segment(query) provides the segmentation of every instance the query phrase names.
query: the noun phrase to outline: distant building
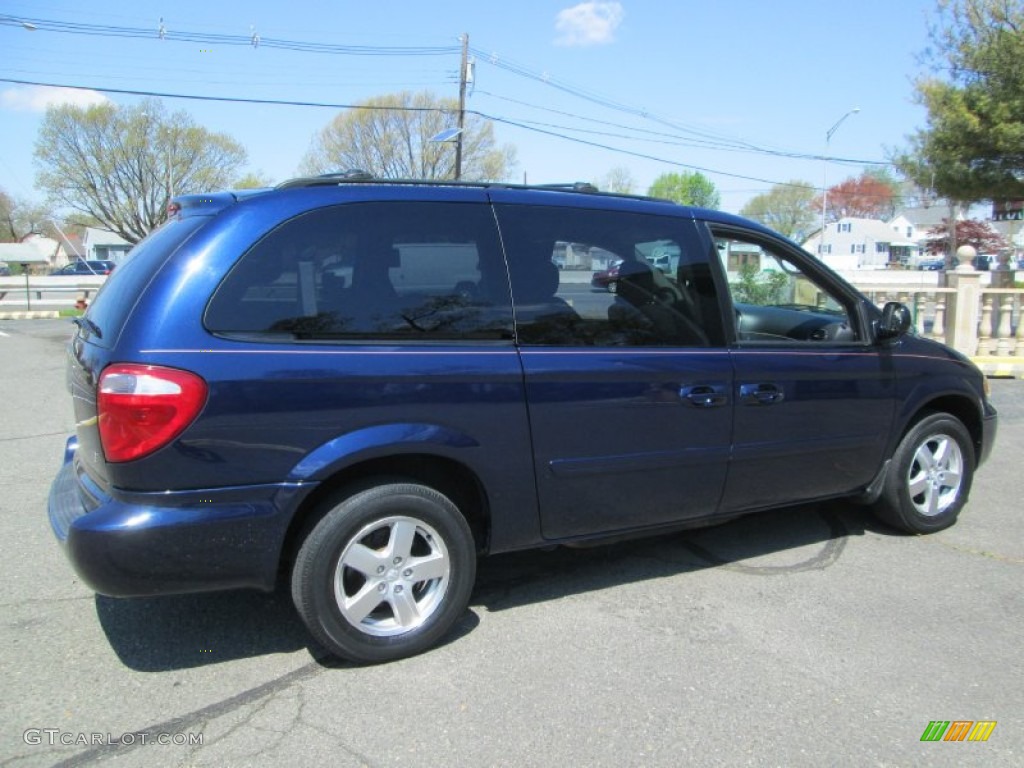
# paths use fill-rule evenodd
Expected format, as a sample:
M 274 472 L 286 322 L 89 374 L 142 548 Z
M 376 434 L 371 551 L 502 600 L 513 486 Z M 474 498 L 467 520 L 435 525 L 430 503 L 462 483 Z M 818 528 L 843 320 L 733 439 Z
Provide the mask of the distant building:
M 938 227 L 950 218 L 951 212 L 950 205 L 943 203 L 927 206 L 909 207 L 898 211 L 890 222 L 906 239 L 916 242 L 922 251 L 926 250 L 927 242 L 930 238 L 929 232 Z M 956 221 L 963 221 L 966 217 L 964 210 L 958 206 L 956 210 Z
M 1019 200 L 1015 201 L 993 201 L 992 218 L 993 222 L 1004 221 L 1024 221 L 1024 201 Z
M 1024 253 L 1024 201 L 1000 201 L 993 203 L 991 227 L 1007 241 L 1014 256 L 1020 258 Z
M 921 250 L 919 243 L 907 234 L 907 224 L 887 223 L 879 220 L 845 217 L 826 225 L 823 245 L 820 231 L 804 242 L 803 247 L 809 252 L 819 257 L 823 263 L 836 270 L 883 269 L 890 263 L 914 263 L 919 258 Z
M 86 254 L 85 258 L 89 260 L 108 260 L 118 263 L 122 262 L 133 246 L 125 239 L 110 231 L 87 226 L 82 242 Z
M 0 261 L 9 265 L 16 264 L 26 264 L 32 272 L 46 272 L 55 267 L 58 253 L 58 242 L 34 232 L 25 236 L 19 243 L 0 243 Z

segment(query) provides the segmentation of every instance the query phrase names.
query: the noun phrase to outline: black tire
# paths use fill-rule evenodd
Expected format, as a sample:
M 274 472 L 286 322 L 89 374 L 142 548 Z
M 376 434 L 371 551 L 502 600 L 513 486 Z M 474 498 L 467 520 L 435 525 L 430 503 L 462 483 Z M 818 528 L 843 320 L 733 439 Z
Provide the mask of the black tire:
M 299 549 L 292 572 L 292 596 L 298 612 L 313 636 L 331 653 L 356 662 L 383 662 L 418 654 L 438 642 L 465 612 L 475 579 L 476 559 L 474 539 L 465 518 L 448 498 L 430 487 L 409 483 L 386 483 L 352 494 L 335 505 L 310 531 Z
M 967 430 L 959 420 L 947 414 L 930 414 L 914 425 L 903 438 L 895 451 L 879 498 L 872 510 L 883 521 L 908 533 L 925 534 L 944 529 L 954 524 L 970 493 L 975 463 L 973 443 Z

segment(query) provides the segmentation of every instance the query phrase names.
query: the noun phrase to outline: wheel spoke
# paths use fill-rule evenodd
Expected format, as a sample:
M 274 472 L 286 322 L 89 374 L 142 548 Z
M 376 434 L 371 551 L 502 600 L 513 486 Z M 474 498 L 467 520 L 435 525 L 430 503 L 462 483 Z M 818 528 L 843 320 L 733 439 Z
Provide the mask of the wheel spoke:
M 354 597 L 345 599 L 342 610 L 351 622 L 358 625 L 382 602 L 382 595 L 378 590 L 376 585 L 368 580 Z
M 420 616 L 419 607 L 415 601 L 411 589 L 407 589 L 400 593 L 392 592 L 389 599 L 394 615 L 396 621 L 401 627 L 405 628 L 414 626 L 418 624 Z
M 944 474 L 944 481 L 943 486 L 952 489 L 956 489 L 959 487 L 961 480 L 961 474 L 959 471 L 952 469 L 947 469 Z
M 927 490 L 928 486 L 928 478 L 926 474 L 922 472 L 912 476 L 909 480 L 909 492 L 912 499 L 916 497 Z
M 411 520 L 399 520 L 394 523 L 391 531 L 388 549 L 391 558 L 400 557 L 404 562 L 410 558 L 412 548 L 416 533 L 416 526 Z
M 947 438 L 942 437 L 938 439 L 936 448 L 933 453 L 933 458 L 936 466 L 943 468 L 947 466 L 951 459 L 951 441 Z
M 936 515 L 939 511 L 939 503 L 941 499 L 941 495 L 937 489 L 929 487 L 925 493 L 926 497 L 926 509 L 925 514 L 932 516 Z
M 935 456 L 929 447 L 929 443 L 925 441 L 917 450 L 915 454 L 915 461 L 918 463 L 922 470 L 926 471 L 935 466 Z
M 408 566 L 413 570 L 414 574 L 411 580 L 415 582 L 427 581 L 433 579 L 445 577 L 449 571 L 449 562 L 447 557 L 443 553 L 435 552 L 423 557 L 413 559 L 408 562 Z
M 386 565 L 386 559 L 378 552 L 369 548 L 362 544 L 357 543 L 352 545 L 345 555 L 343 565 L 353 569 L 369 577 L 376 576 L 381 565 Z

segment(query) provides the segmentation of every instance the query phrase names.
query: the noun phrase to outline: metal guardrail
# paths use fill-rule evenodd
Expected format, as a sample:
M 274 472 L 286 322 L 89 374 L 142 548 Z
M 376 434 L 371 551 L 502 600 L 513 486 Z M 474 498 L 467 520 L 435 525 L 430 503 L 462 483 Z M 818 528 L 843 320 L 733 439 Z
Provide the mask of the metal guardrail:
M 42 301 L 42 294 L 47 293 L 72 294 L 83 300 L 87 301 L 96 293 L 106 280 L 106 276 L 26 276 L 0 277 L 0 300 L 5 299 L 9 294 L 13 297 L 23 297 L 29 311 L 33 297 L 38 301 Z

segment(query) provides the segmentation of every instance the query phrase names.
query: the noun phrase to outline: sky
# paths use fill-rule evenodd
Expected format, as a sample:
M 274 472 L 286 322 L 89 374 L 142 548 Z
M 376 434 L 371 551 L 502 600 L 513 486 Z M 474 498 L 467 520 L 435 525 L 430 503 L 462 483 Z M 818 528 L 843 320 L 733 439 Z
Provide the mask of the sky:
M 428 90 L 441 97 L 457 98 L 460 36 L 467 35 L 475 66 L 466 108 L 494 117 L 496 143 L 515 147 L 517 162 L 509 181 L 536 183 L 599 181 L 613 169 L 627 169 L 642 194 L 660 174 L 698 170 L 716 184 L 724 211 L 738 212 L 749 199 L 791 179 L 829 186 L 888 160 L 927 119 L 913 93 L 937 0 L 739 0 L 712 2 L 705 0 L 521 0 L 517 3 L 451 1 L 252 0 L 242 3 L 182 0 L 172 3 L 59 0 L 0 0 L 0 189 L 22 199 L 43 201 L 35 185 L 34 146 L 47 104 L 58 102 L 134 104 L 141 97 L 100 91 L 113 89 L 183 95 L 351 104 L 390 92 Z M 293 177 L 315 134 L 339 112 L 338 108 L 252 104 L 163 98 L 168 110 L 185 110 L 206 129 L 231 135 L 247 149 L 250 169 L 278 182 Z M 152 31 L 144 37 L 81 33 L 81 24 Z M 229 36 L 240 43 L 174 41 L 177 33 Z M 330 52 L 274 48 L 272 41 L 333 46 Z M 12 79 L 93 89 L 65 90 L 17 84 Z M 51 31 L 54 22 L 74 25 L 78 32 Z M 827 145 L 825 134 L 842 119 Z

